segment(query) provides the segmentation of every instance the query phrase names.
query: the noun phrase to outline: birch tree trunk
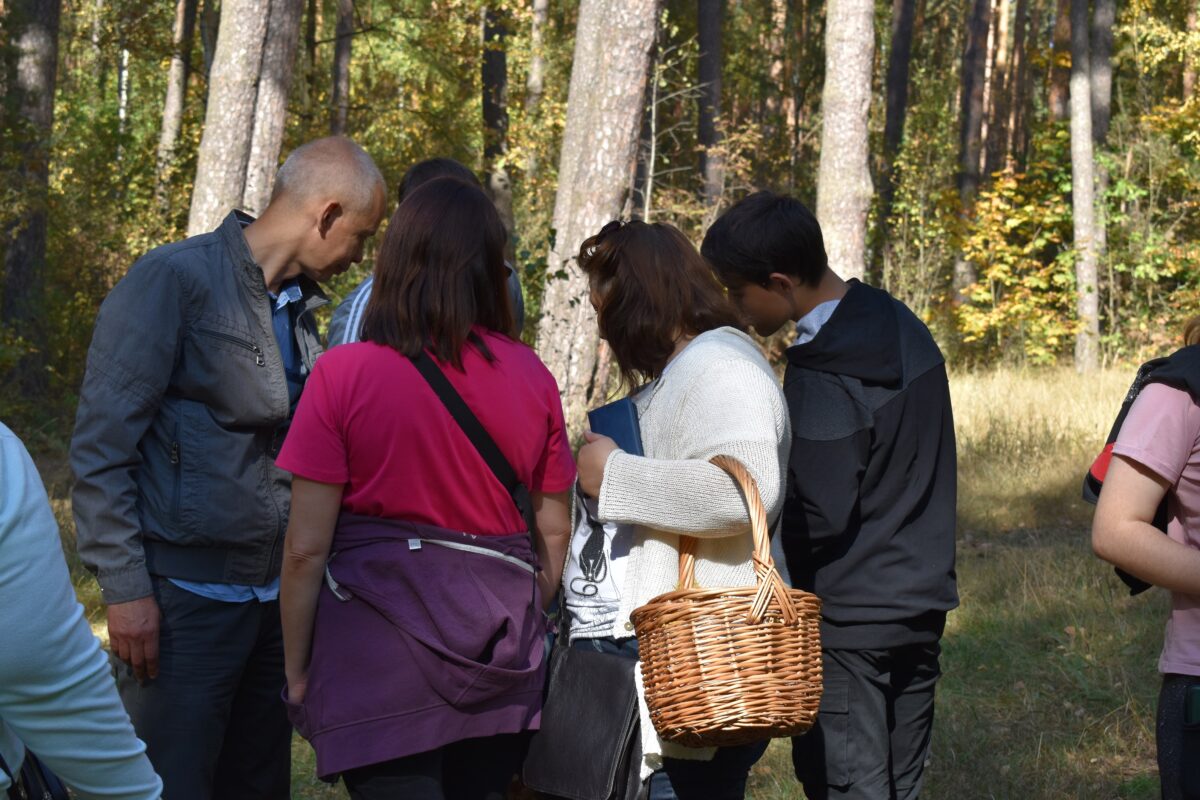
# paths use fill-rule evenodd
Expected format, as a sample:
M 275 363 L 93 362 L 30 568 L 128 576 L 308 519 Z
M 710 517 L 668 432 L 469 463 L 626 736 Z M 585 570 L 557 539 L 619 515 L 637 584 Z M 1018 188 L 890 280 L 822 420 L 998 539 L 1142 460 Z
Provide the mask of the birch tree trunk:
M 1089 81 L 1091 101 L 1092 139 L 1096 154 L 1106 145 L 1111 116 L 1113 35 L 1116 15 L 1116 0 L 1094 0 L 1091 28 L 1091 51 L 1089 55 Z M 1107 256 L 1107 216 L 1105 199 L 1109 184 L 1109 176 L 1107 168 L 1099 159 L 1094 157 L 1095 179 L 1095 192 L 1094 249 L 1097 272 L 1105 265 Z
M 303 0 L 270 0 L 269 18 L 255 106 L 255 114 L 242 203 L 243 209 L 256 217 L 268 205 L 278 167 L 287 113 L 287 103 L 293 77 L 303 9 Z
M 1070 0 L 1071 43 L 1070 118 L 1072 174 L 1072 193 L 1078 325 L 1075 344 L 1075 363 L 1077 371 L 1086 372 L 1098 369 L 1099 312 L 1097 255 L 1095 249 L 1095 179 L 1090 82 L 1088 0 Z
M 331 102 L 332 110 L 330 128 L 331 133 L 335 135 L 344 135 L 347 129 L 350 81 L 349 71 L 352 49 L 352 40 L 354 28 L 354 0 L 336 0 L 337 10 L 335 41 L 335 51 L 332 70 L 332 89 Z
M 985 83 L 990 4 L 989 0 L 973 0 L 962 64 L 961 79 L 961 98 L 959 176 L 960 215 L 965 224 L 972 217 L 975 198 L 980 182 L 980 159 L 984 110 L 983 96 Z M 976 280 L 976 266 L 959 255 L 954 266 L 953 287 L 957 301 L 965 300 L 965 292 Z
M 582 241 L 620 213 L 630 186 L 642 113 L 650 52 L 657 26 L 658 0 L 580 0 L 566 122 L 561 149 L 553 224 L 556 234 L 548 265 L 549 279 L 542 302 L 542 317 L 538 326 L 537 350 L 557 381 L 562 395 L 568 430 L 580 431 L 589 402 L 600 402 L 607 376 L 598 374 L 597 361 L 599 338 L 595 315 L 588 299 L 588 284 L 575 259 Z
M 723 159 L 717 149 L 721 139 L 718 122 L 721 110 L 722 42 L 722 29 L 725 0 L 698 0 L 697 9 L 698 42 L 699 46 L 698 63 L 699 94 L 698 101 L 698 121 L 699 169 L 702 180 L 702 199 L 709 208 L 716 206 L 723 192 Z
M 199 148 L 196 176 L 188 224 L 188 236 L 213 230 L 229 211 L 241 204 L 244 195 L 246 171 L 254 125 L 258 81 L 262 63 L 264 43 L 269 16 L 270 0 L 223 0 L 218 37 L 212 68 L 204 131 Z
M 160 210 L 166 211 L 169 205 L 168 190 L 171 169 L 174 163 L 176 145 L 180 134 L 187 87 L 198 0 L 177 0 L 173 36 L 173 51 L 167 79 L 167 84 L 157 156 L 157 169 L 155 199 Z
M 48 182 L 61 8 L 61 0 L 7 0 L 5 11 L 6 44 L 1 65 L 11 80 L 7 87 L 11 118 L 0 120 L 7 130 L 17 133 L 14 150 L 15 162 L 12 172 L 5 176 L 6 188 L 16 188 L 24 201 L 19 218 L 5 217 L 0 246 L 3 250 L 3 302 L 0 306 L 0 319 L 32 345 L 15 366 L 11 376 L 26 397 L 36 396 L 45 386 L 44 360 L 45 330 L 42 320 L 47 229 Z
M 868 159 L 868 122 L 874 49 L 874 7 L 871 0 L 828 0 L 826 15 L 825 79 L 822 95 L 823 117 L 817 191 L 817 215 L 823 231 L 830 267 L 843 278 L 863 278 L 865 268 L 867 216 L 872 195 L 872 184 Z

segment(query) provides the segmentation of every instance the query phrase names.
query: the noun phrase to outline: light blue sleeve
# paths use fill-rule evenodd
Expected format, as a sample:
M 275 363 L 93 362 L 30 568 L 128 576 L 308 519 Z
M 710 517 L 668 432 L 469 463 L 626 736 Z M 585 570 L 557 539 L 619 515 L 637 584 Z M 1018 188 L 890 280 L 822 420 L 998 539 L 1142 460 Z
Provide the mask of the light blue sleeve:
M 5 643 L 0 649 L 0 748 L 10 767 L 16 769 L 24 757 L 20 742 L 38 755 L 79 797 L 130 800 L 157 800 L 163 789 L 120 701 L 105 653 L 88 625 L 74 591 L 61 547 L 58 527 L 39 476 L 24 446 L 9 429 L 0 423 L 0 631 L 4 631 Z M 0 774 L 0 791 L 6 787 L 7 779 Z

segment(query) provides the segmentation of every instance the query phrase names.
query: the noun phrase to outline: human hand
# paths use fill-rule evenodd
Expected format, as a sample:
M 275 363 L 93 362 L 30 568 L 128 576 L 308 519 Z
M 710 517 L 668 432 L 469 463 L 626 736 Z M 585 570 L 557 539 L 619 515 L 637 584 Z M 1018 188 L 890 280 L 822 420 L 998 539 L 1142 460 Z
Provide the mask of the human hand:
M 579 482 L 584 493 L 592 497 L 599 497 L 607 461 L 611 453 L 619 448 L 612 438 L 588 431 L 584 432 L 586 444 L 581 447 L 577 455 L 577 469 Z
M 140 682 L 158 677 L 159 645 L 159 636 L 161 613 L 156 601 L 152 595 L 136 600 L 108 605 L 107 624 L 111 649 L 123 661 L 131 665 L 136 679 Z
M 287 701 L 292 704 L 302 704 L 307 690 L 307 673 L 296 676 L 288 674 L 287 679 Z

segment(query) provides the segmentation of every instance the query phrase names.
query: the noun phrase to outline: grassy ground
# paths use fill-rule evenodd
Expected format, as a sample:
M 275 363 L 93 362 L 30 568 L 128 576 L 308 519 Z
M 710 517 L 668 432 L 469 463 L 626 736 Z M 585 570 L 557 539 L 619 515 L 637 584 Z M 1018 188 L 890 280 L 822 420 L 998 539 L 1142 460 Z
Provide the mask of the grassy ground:
M 1131 375 L 1126 369 L 1082 380 L 1069 371 L 1003 372 L 952 375 L 960 465 L 959 582 L 962 606 L 951 614 L 943 644 L 943 680 L 939 683 L 933 751 L 923 796 L 935 800 L 969 798 L 1068 798 L 1148 800 L 1159 796 L 1154 761 L 1153 713 L 1157 688 L 1155 667 L 1166 611 L 1166 597 L 1158 590 L 1130 599 L 1110 570 L 1091 555 L 1087 530 L 1091 509 L 1078 499 L 1081 474 L 1105 435 Z M 752 774 L 750 798 L 766 800 L 803 797 L 791 774 L 787 742 L 776 742 Z M 294 747 L 295 798 L 344 798 L 344 792 L 315 781 L 310 748 L 298 739 Z M 49 458 L 42 463 L 64 531 L 70 531 L 64 464 Z M 65 539 L 80 596 L 93 619 L 99 620 L 98 591 L 73 556 L 68 535 Z

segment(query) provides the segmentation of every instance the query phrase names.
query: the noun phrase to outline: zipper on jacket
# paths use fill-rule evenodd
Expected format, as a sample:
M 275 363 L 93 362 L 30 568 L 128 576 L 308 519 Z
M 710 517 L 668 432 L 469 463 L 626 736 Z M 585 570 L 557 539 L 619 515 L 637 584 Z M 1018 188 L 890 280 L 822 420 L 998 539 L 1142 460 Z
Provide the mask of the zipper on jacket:
M 173 520 L 178 520 L 181 489 L 181 448 L 179 440 L 180 423 L 177 419 L 175 426 L 174 439 L 171 443 L 169 454 L 169 460 L 173 468 L 173 486 L 171 512 Z
M 265 366 L 265 360 L 263 352 L 257 345 L 226 333 L 204 328 L 196 328 L 198 333 L 222 340 L 242 348 L 250 350 L 255 356 L 256 365 L 260 367 Z

